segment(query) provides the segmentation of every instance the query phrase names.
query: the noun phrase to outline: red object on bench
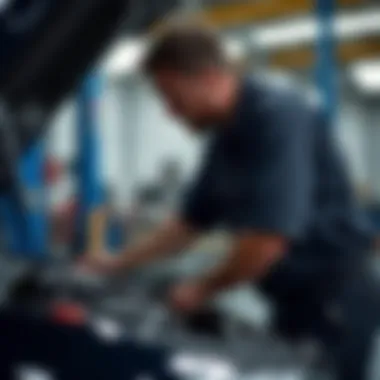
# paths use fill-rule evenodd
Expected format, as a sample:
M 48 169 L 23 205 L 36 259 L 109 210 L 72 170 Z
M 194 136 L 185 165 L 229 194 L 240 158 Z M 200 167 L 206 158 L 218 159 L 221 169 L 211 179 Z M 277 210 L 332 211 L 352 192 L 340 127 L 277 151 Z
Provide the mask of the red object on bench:
M 53 304 L 51 308 L 51 316 L 54 322 L 60 324 L 74 326 L 82 326 L 86 324 L 88 320 L 88 313 L 85 307 L 81 304 L 70 301 L 61 301 Z

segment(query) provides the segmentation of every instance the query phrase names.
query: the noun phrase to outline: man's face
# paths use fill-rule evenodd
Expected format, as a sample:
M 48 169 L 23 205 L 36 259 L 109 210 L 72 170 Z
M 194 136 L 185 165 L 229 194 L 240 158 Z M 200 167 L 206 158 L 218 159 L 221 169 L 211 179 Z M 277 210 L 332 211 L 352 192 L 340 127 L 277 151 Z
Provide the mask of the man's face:
M 169 70 L 165 71 L 162 70 L 154 74 L 154 82 L 159 92 L 162 96 L 165 104 L 169 111 L 172 115 L 189 123 L 191 127 L 198 131 L 202 131 L 208 127 L 215 121 L 215 109 L 218 100 L 216 75 L 210 72 L 205 72 L 193 74 L 185 74 Z

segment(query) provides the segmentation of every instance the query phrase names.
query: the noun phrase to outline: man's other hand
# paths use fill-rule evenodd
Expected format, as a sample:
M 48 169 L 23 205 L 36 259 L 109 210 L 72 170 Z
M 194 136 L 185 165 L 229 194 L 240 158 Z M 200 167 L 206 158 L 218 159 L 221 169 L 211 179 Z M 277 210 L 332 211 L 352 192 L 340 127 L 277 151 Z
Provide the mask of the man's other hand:
M 187 314 L 191 313 L 195 313 L 201 309 L 202 309 L 208 299 L 207 294 L 202 284 L 194 282 L 195 283 L 190 282 L 178 285 L 170 292 L 169 299 L 170 305 L 176 312 Z
M 99 274 L 110 275 L 116 274 L 120 272 L 123 268 L 123 261 L 121 257 L 117 255 L 112 255 L 107 252 L 102 252 L 98 254 L 84 254 L 82 258 L 79 260 L 78 265 L 80 269 L 86 272 L 90 272 Z

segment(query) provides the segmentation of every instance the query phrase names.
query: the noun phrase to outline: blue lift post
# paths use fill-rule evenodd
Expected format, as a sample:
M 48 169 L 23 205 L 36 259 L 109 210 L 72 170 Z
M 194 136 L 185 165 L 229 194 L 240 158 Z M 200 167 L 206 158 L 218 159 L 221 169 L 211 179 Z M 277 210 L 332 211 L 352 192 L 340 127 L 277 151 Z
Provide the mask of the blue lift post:
M 100 74 L 96 72 L 91 72 L 85 79 L 80 88 L 77 98 L 77 113 L 78 117 L 77 134 L 78 141 L 77 145 L 78 151 L 77 171 L 78 197 L 77 243 L 75 248 L 80 252 L 87 249 L 89 239 L 92 239 L 90 226 L 91 220 L 101 207 L 103 202 L 101 173 L 100 150 L 98 131 L 98 117 L 99 101 L 102 91 L 102 78 Z
M 334 23 L 336 7 L 335 0 L 315 0 L 315 8 L 317 15 L 318 27 L 319 31 L 318 36 L 316 56 L 316 74 L 317 84 L 320 91 L 327 116 L 329 120 L 330 124 L 334 124 L 336 115 L 336 106 L 338 101 L 337 88 L 338 73 L 336 69 L 336 48 L 334 32 Z
M 8 195 L 2 198 L 2 209 L 4 213 L 5 220 L 4 227 L 6 231 L 6 242 L 9 250 L 12 254 L 24 259 L 41 260 L 48 258 L 48 239 L 49 233 L 47 215 L 46 192 L 44 180 L 44 166 L 45 156 L 44 141 L 41 140 L 29 149 L 21 158 L 18 164 L 20 183 L 20 189 L 12 188 Z
M 45 141 L 41 140 L 32 147 L 25 155 L 22 159 L 20 167 L 21 177 L 25 185 L 26 192 L 27 214 L 27 219 L 29 226 L 29 235 L 30 240 L 27 245 L 26 253 L 33 258 L 40 259 L 47 258 L 48 252 L 48 236 L 49 232 L 47 216 L 47 210 L 45 178 L 44 167 L 45 169 Z

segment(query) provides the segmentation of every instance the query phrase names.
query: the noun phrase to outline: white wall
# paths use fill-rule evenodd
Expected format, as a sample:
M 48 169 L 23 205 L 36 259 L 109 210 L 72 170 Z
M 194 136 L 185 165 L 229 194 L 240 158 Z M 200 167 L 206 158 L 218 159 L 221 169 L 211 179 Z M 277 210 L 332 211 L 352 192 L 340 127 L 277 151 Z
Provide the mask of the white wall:
M 380 202 L 380 111 L 377 106 L 373 107 L 368 107 L 365 115 L 367 135 L 366 142 L 366 150 L 368 162 L 368 181 L 373 195 L 376 201 Z
M 136 185 L 154 180 L 159 174 L 160 164 L 167 159 L 176 158 L 182 162 L 183 169 L 186 175 L 190 175 L 197 162 L 200 142 L 166 115 L 159 101 L 144 81 L 137 79 L 126 83 L 109 82 L 105 84 L 98 109 L 99 115 L 98 123 L 101 149 L 101 171 L 103 179 L 115 189 L 116 203 L 123 207 L 131 205 L 133 192 Z M 66 162 L 71 161 L 76 153 L 76 112 L 75 101 L 71 100 L 62 105 L 53 119 L 49 134 L 49 153 Z M 56 203 L 60 202 L 73 192 L 73 182 L 70 178 L 66 177 L 55 186 L 54 197 Z
M 102 174 L 103 180 L 115 190 L 115 199 L 117 205 L 123 205 L 123 182 L 125 174 L 125 169 L 123 152 L 125 148 L 125 143 L 124 139 L 123 128 L 129 127 L 128 122 L 123 113 L 122 88 L 116 84 L 109 83 L 105 86 L 101 103 L 100 118 L 98 123 L 100 144 L 99 142 L 99 148 L 100 160 L 102 164 Z
M 75 143 L 75 134 L 76 114 L 75 105 L 72 100 L 68 100 L 58 109 L 51 122 L 48 134 L 48 153 L 53 155 L 58 158 L 65 161 L 72 158 L 74 155 L 76 150 Z
M 336 134 L 342 146 L 342 150 L 345 155 L 350 173 L 355 184 L 360 188 L 368 186 L 369 171 L 369 167 L 367 151 L 367 135 L 368 133 L 364 106 L 358 103 L 353 99 L 342 97 L 338 110 L 338 114 L 336 126 Z
M 369 107 L 364 101 L 360 102 L 356 98 L 347 99 L 342 105 L 337 131 L 341 139 L 351 173 L 355 182 L 365 193 L 370 201 L 380 202 L 380 173 L 379 169 L 380 155 L 380 111 L 375 107 Z

